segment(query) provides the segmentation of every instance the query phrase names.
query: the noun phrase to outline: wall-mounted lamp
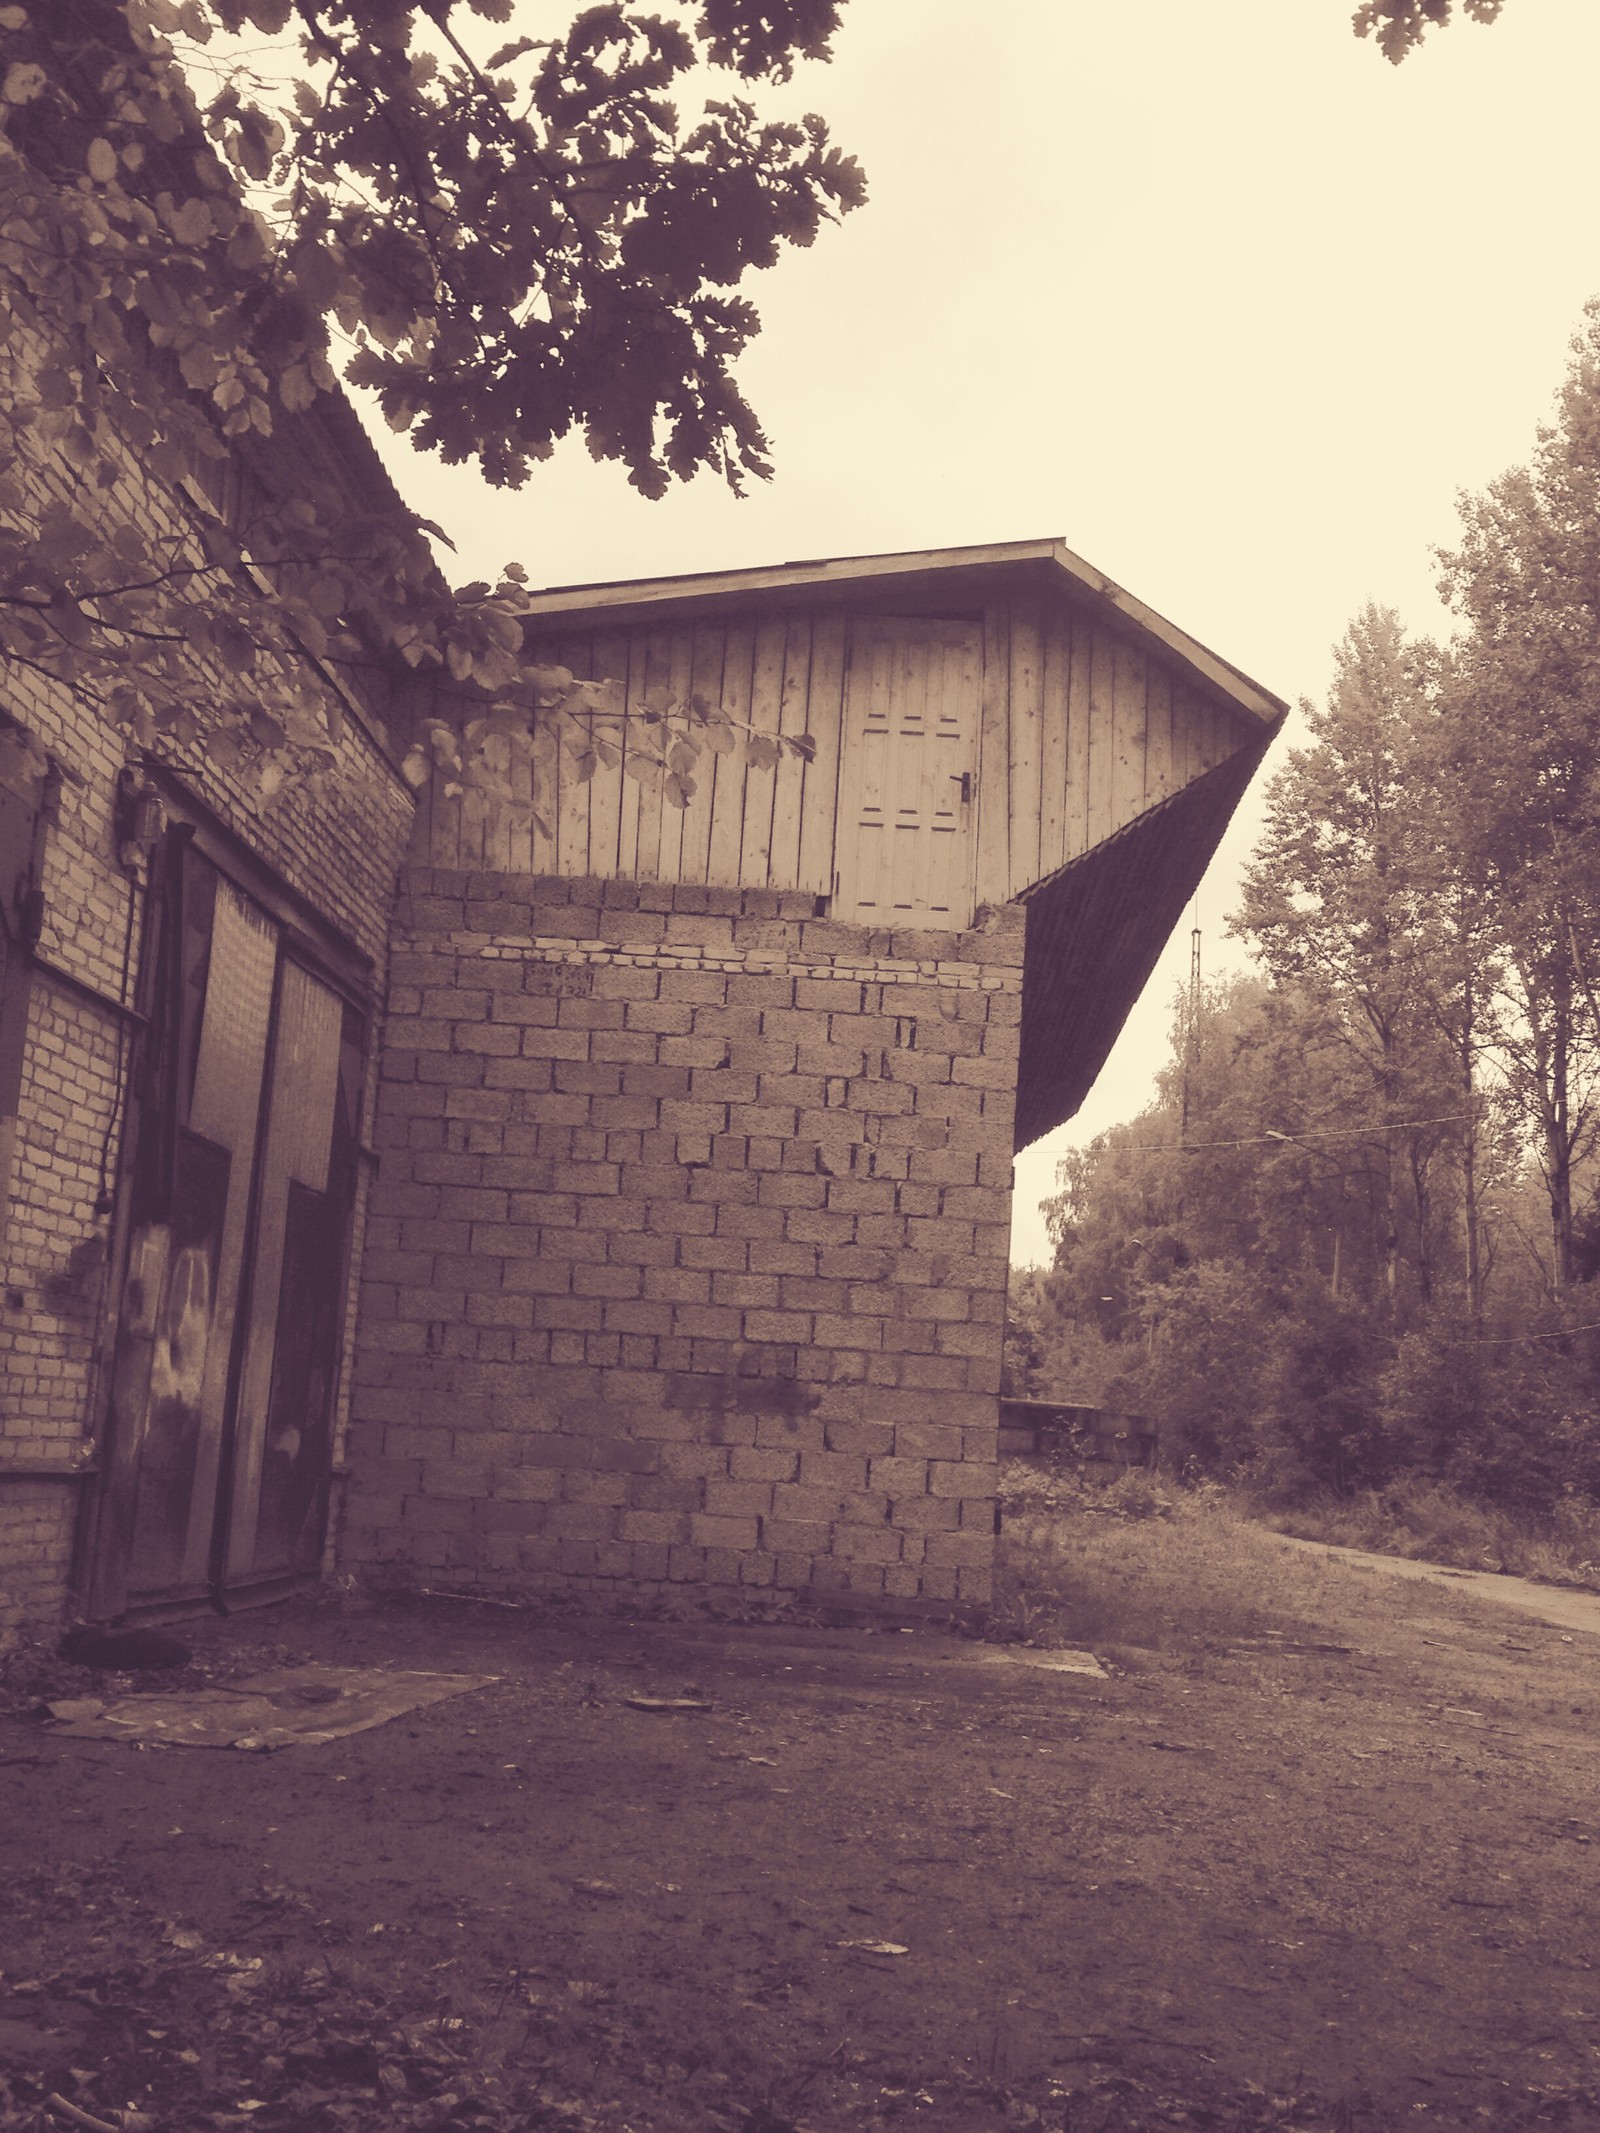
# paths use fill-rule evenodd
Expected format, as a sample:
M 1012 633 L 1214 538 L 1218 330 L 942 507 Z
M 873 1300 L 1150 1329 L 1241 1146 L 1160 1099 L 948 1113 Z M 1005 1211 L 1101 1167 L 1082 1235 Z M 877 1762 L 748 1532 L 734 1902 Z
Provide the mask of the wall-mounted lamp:
M 159 790 L 139 765 L 127 764 L 118 773 L 113 823 L 121 864 L 128 870 L 149 860 L 166 829 L 166 809 Z

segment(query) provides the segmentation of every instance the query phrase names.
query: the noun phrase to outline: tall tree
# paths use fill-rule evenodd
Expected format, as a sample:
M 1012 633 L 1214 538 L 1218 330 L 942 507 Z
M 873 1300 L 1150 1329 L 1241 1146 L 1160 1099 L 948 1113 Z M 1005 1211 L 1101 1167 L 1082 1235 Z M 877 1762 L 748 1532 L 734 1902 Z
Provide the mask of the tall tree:
M 1535 1133 L 1549 1198 L 1555 1284 L 1565 1288 L 1574 1276 L 1575 1176 L 1600 1127 L 1600 561 L 1600 303 L 1589 304 L 1552 422 L 1539 429 L 1531 463 L 1507 472 L 1481 495 L 1460 498 L 1461 542 L 1443 557 L 1442 589 L 1468 626 L 1453 663 L 1448 694 L 1450 832 L 1462 876 L 1483 885 L 1504 945 L 1509 994 L 1503 1041 L 1509 1075 Z
M 1326 708 L 1303 707 L 1313 745 L 1293 752 L 1269 788 L 1266 825 L 1246 875 L 1237 929 L 1252 941 L 1274 983 L 1319 996 L 1371 1087 L 1370 1128 L 1382 1176 L 1384 1287 L 1397 1304 L 1403 1260 L 1409 1260 L 1421 1303 L 1431 1301 L 1438 1241 L 1433 1172 L 1460 1113 L 1441 1039 L 1439 880 L 1430 860 L 1429 803 L 1420 779 L 1434 722 L 1435 647 L 1408 641 L 1394 611 L 1368 606 L 1336 649 L 1334 681 Z M 1402 1254 L 1402 1227 L 1410 1227 L 1411 1250 Z

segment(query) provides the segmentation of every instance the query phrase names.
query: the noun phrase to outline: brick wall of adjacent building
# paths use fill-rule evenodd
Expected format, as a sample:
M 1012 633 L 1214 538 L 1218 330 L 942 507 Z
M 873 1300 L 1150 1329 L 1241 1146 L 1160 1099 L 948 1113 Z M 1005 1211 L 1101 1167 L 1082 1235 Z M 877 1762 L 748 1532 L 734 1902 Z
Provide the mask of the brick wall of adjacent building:
M 985 914 L 967 934 L 870 932 L 817 917 L 811 896 L 414 869 L 393 946 L 348 1452 L 353 1467 L 341 1559 L 385 1578 L 468 1587 L 731 1587 L 782 1594 L 835 1591 L 944 1602 L 988 1597 L 1023 931 L 1019 909 Z
M 66 769 L 43 843 L 43 928 L 26 994 L 22 1077 L 0 1237 L 0 1639 L 20 1625 L 50 1624 L 67 1600 L 78 1505 L 94 1458 L 98 1370 L 108 1348 L 112 1273 L 105 1254 L 111 1226 L 95 1206 L 103 1176 L 116 1179 L 135 1026 L 123 1012 L 138 987 L 143 888 L 119 863 L 113 827 L 114 784 L 132 741 L 68 689 L 16 666 L 0 669 L 0 708 Z M 413 799 L 372 730 L 345 714 L 324 776 L 263 808 L 247 777 L 207 760 L 203 741 L 170 751 L 191 789 L 259 858 L 373 961 L 380 987 L 396 868 L 409 831 Z M 105 526 L 125 521 L 174 535 L 181 530 L 172 496 L 129 459 L 122 478 L 96 505 Z M 228 677 L 195 661 L 196 702 L 224 699 Z M 76 497 L 65 462 L 36 469 L 41 489 Z

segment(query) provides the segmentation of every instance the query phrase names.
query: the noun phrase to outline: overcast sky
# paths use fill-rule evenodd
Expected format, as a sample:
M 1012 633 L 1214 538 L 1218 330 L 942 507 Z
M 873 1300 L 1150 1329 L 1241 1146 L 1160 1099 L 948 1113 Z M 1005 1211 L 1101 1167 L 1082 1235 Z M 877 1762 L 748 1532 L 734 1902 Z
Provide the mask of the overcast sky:
M 742 503 L 706 480 L 652 504 L 575 446 L 515 493 L 384 444 L 405 495 L 453 535 L 461 580 L 520 559 L 535 586 L 1054 535 L 1282 697 L 1322 696 L 1332 646 L 1367 599 L 1395 606 L 1415 630 L 1443 631 L 1430 549 L 1454 535 L 1453 498 L 1527 456 L 1587 297 L 1600 291 L 1600 7 L 1595 0 L 1509 0 L 1499 25 L 1455 24 L 1396 69 L 1351 34 L 1349 0 L 849 0 L 833 65 L 808 68 L 770 104 L 820 112 L 869 173 L 867 206 L 748 286 L 765 320 L 742 377 L 776 445 L 777 479 Z M 1063 1149 L 1141 1108 L 1189 955 L 1186 920 L 1080 1118 L 1018 1159 L 1014 1260 L 1049 1256 L 1038 1207 Z M 1255 820 L 1250 800 L 1197 899 L 1208 975 L 1239 958 L 1222 933 Z M 570 20 L 577 0 L 519 0 L 515 28 L 536 31 Z

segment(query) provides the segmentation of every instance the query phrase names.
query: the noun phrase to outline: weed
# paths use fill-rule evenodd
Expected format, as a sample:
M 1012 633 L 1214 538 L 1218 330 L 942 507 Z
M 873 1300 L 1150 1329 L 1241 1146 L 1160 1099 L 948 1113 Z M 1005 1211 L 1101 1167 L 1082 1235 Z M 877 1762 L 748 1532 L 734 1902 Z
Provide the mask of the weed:
M 1136 1471 L 1101 1489 L 1076 1477 L 1005 1472 L 1002 1478 L 1003 1525 L 989 1635 L 1043 1645 L 1091 1645 L 1097 1650 L 1161 1650 L 1214 1639 L 1254 1635 L 1269 1627 L 1315 1627 L 1327 1613 L 1328 1583 L 1354 1573 L 1290 1549 L 1213 1484 L 1192 1490 Z
M 1275 1529 L 1301 1537 L 1462 1568 L 1512 1573 L 1559 1585 L 1600 1590 L 1600 1506 L 1568 1492 L 1543 1513 L 1487 1505 L 1465 1497 L 1444 1483 L 1408 1481 L 1346 1497 L 1318 1496 L 1294 1506 L 1250 1506 L 1257 1517 Z

